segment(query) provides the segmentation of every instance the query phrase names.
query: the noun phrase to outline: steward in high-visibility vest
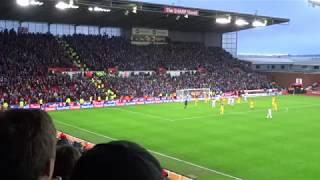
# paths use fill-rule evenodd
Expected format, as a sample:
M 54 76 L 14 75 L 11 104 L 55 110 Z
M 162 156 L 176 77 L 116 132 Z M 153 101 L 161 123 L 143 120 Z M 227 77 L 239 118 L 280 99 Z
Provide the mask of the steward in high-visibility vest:
M 82 98 L 80 98 L 80 105 L 84 104 L 84 99 Z
M 7 110 L 9 106 L 10 105 L 6 102 L 4 102 L 3 105 L 3 110 Z
M 19 105 L 20 108 L 23 108 L 24 106 L 24 101 L 22 100 L 20 100 Z
M 68 98 L 66 100 L 66 106 L 70 106 L 71 102 L 71 100 L 72 99 Z

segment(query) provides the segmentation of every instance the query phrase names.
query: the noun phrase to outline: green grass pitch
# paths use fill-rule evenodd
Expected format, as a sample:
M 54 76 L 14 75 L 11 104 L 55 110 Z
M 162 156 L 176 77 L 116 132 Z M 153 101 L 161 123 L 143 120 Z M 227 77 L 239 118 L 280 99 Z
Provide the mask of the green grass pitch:
M 183 103 L 132 106 L 57 112 L 50 113 L 55 122 L 57 129 L 91 142 L 97 143 L 108 142 L 110 138 L 135 141 L 150 150 L 161 162 L 164 167 L 186 175 L 192 175 L 201 180 L 230 179 L 234 178 L 257 180 L 313 180 L 320 179 L 320 142 L 320 98 L 300 96 L 281 96 L 277 99 L 280 111 L 273 113 L 273 120 L 266 120 L 267 108 L 271 107 L 271 97 L 255 98 L 255 110 L 250 110 L 246 102 L 239 105 L 225 107 L 225 115 L 219 116 L 219 106 L 215 109 L 211 108 L 211 103 L 201 102 L 196 106 L 191 102 L 187 109 L 183 109 Z

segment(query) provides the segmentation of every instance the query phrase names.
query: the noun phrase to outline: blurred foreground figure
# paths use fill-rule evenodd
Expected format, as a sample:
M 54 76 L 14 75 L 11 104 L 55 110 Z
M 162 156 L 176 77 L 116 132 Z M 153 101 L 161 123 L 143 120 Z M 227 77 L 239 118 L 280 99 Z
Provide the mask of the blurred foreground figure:
M 1 179 L 12 180 L 50 180 L 53 172 L 55 158 L 56 138 L 56 131 L 52 121 L 48 114 L 46 112 L 39 110 L 26 110 L 21 109 L 17 110 L 10 110 L 0 113 L 0 169 Z
M 134 143 L 125 141 L 116 141 L 105 144 L 98 144 L 92 149 L 86 152 L 79 160 L 75 167 L 71 180 L 138 180 L 159 180 L 163 179 L 162 174 L 162 169 L 157 159 L 152 156 L 149 152 L 140 146 Z

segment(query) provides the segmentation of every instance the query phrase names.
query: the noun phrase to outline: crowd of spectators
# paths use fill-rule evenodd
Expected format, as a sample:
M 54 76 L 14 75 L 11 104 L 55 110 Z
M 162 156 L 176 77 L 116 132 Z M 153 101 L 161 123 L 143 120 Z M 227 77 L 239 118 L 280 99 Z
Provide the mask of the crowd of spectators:
M 85 63 L 90 69 L 102 71 L 112 67 L 120 70 L 156 70 L 162 68 L 169 70 L 193 70 L 197 73 L 186 73 L 179 76 L 171 76 L 167 74 L 133 75 L 128 77 L 110 76 L 104 76 L 97 78 L 102 81 L 104 89 L 99 88 L 87 77 L 82 73 L 71 76 L 66 74 L 48 72 L 48 68 L 74 68 L 73 60 L 53 36 L 49 34 L 18 34 L 13 31 L 5 31 L 0 33 L 0 104 L 6 102 L 12 105 L 23 101 L 27 104 L 39 103 L 40 100 L 44 102 L 64 102 L 68 97 L 73 101 L 77 101 L 81 98 L 87 100 L 91 97 L 95 99 L 105 96 L 106 89 L 111 89 L 117 93 L 118 97 L 125 96 L 139 97 L 148 96 L 157 96 L 161 94 L 173 94 L 177 89 L 198 88 L 209 88 L 221 91 L 231 91 L 247 89 L 268 88 L 268 81 L 266 76 L 251 71 L 246 65 L 235 59 L 221 48 L 209 48 L 197 43 L 171 43 L 164 45 L 137 46 L 120 37 L 75 35 L 63 37 L 80 57 L 81 63 Z
M 147 96 L 156 96 L 160 94 L 173 94 L 177 89 L 196 88 L 209 88 L 221 91 L 230 91 L 248 89 L 267 88 L 269 85 L 266 76 L 253 72 L 243 63 L 235 59 L 221 48 L 208 48 L 198 43 L 170 43 L 166 45 L 157 45 L 139 46 L 130 44 L 130 42 L 120 37 L 116 37 L 87 35 L 64 36 L 64 38 L 79 54 L 82 61 L 89 67 L 94 70 L 104 70 L 115 67 L 119 70 L 125 70 L 129 71 L 138 70 L 156 70 L 163 67 L 167 70 L 195 70 L 204 69 L 207 73 L 187 73 L 177 77 L 172 77 L 169 75 L 135 75 L 128 77 L 121 77 L 107 76 L 101 78 L 105 86 L 116 90 L 119 95 L 124 96 L 128 95 L 136 97 Z
M 64 102 L 66 98 L 70 98 L 75 101 L 78 101 L 80 97 L 87 99 L 92 95 L 96 93 L 96 88 L 90 81 L 80 74 L 71 76 L 64 74 L 59 74 L 49 73 L 44 76 L 40 76 L 36 77 L 32 76 L 27 76 L 11 78 L 6 78 L 0 79 L 0 101 L 6 101 L 11 104 L 18 104 L 21 100 L 28 104 L 38 104 L 41 98 L 43 102 Z
M 143 46 L 133 45 L 127 40 L 121 37 L 117 37 L 86 35 L 75 35 L 71 36 L 65 36 L 64 38 L 75 50 L 80 56 L 81 60 L 92 70 L 103 70 L 107 68 L 111 68 L 116 67 L 120 70 L 155 70 L 159 68 L 165 68 L 168 70 L 195 70 L 201 67 L 211 70 L 215 69 L 217 64 L 227 60 L 232 59 L 232 56 L 220 48 L 208 48 L 199 43 L 169 43 L 166 45 L 153 45 Z
M 251 89 L 268 88 L 269 84 L 265 76 L 254 73 L 246 73 L 239 71 L 226 71 L 220 73 L 216 72 L 212 73 L 208 73 L 202 74 L 198 72 L 194 73 L 184 73 L 179 76 L 171 76 L 168 74 L 160 75 L 154 74 L 136 75 L 132 75 L 128 77 L 107 76 L 99 78 L 105 83 L 105 86 L 115 90 L 117 94 L 124 96 L 143 97 L 145 96 L 154 97 L 160 94 L 166 94 L 170 95 L 176 92 L 176 90 L 186 89 L 203 88 L 210 88 L 211 90 L 218 91 L 229 92 L 246 89 Z M 220 75 L 224 74 L 224 76 Z
M 5 31 L 0 33 L 0 104 L 5 101 L 11 104 L 17 104 L 22 100 L 26 103 L 39 103 L 40 98 L 45 102 L 59 102 L 64 101 L 66 97 L 70 97 L 75 100 L 79 99 L 80 96 L 86 98 L 95 93 L 95 86 L 82 76 L 80 75 L 76 75 L 71 78 L 69 75 L 63 74 L 52 73 L 47 70 L 50 68 L 66 68 L 73 67 L 72 62 L 61 47 L 59 45 L 55 39 L 55 37 L 49 34 L 18 34 L 13 31 Z

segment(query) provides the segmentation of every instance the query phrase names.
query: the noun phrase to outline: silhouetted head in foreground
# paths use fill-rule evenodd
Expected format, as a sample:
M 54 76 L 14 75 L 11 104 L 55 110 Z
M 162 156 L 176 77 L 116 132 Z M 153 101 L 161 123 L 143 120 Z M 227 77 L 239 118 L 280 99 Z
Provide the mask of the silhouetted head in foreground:
M 52 120 L 46 112 L 39 110 L 11 110 L 0 113 L 0 179 L 21 180 L 47 180 L 51 179 L 54 164 L 56 141 L 56 132 Z
M 63 146 L 58 146 L 56 152 L 55 166 L 54 169 L 53 177 L 61 177 L 62 179 L 63 180 L 69 180 L 72 173 L 74 167 L 77 161 L 80 157 L 81 155 L 79 151 L 77 149 L 70 145 L 61 145 Z
M 147 150 L 136 144 L 131 142 L 123 141 L 115 141 L 105 144 L 98 144 L 92 149 L 86 152 L 79 160 L 75 167 L 71 180 L 97 180 L 95 179 L 104 180 L 162 180 L 162 169 L 158 160 L 151 155 Z

